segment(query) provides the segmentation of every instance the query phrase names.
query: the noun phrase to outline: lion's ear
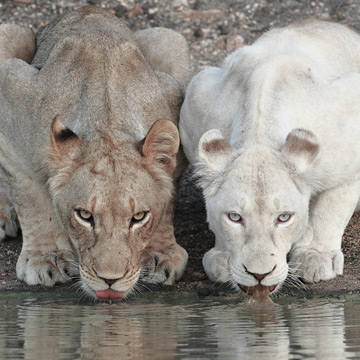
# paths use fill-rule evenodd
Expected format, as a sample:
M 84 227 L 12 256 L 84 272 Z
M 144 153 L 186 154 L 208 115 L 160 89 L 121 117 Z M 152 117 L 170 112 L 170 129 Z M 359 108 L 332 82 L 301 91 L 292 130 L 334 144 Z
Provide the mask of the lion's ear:
M 154 71 L 166 73 L 173 78 L 184 88 L 188 80 L 189 72 L 189 50 L 186 39 L 181 34 L 166 28 L 157 27 L 138 31 L 135 34 L 138 45 L 143 55 Z
M 200 183 L 207 187 L 206 183 L 222 173 L 230 162 L 234 158 L 236 151 L 222 135 L 220 131 L 213 129 L 203 134 L 199 141 L 198 148 L 198 161 L 196 165 L 196 173 L 201 179 Z
M 54 157 L 58 160 L 62 161 L 65 157 L 69 159 L 74 159 L 79 153 L 81 147 L 82 141 L 75 133 L 64 125 L 60 120 L 58 116 L 56 116 L 53 121 L 51 127 L 51 152 Z
M 310 165 L 317 156 L 319 151 L 319 145 L 316 136 L 311 132 L 307 130 L 303 129 L 293 129 L 287 136 L 285 144 L 281 150 L 282 153 L 288 162 L 294 165 L 295 169 L 300 173 L 306 171 Z
M 180 141 L 178 129 L 175 124 L 167 120 L 159 120 L 154 123 L 143 141 L 142 148 L 142 154 L 150 164 L 158 163 L 170 176 L 176 168 L 176 155 L 179 149 Z

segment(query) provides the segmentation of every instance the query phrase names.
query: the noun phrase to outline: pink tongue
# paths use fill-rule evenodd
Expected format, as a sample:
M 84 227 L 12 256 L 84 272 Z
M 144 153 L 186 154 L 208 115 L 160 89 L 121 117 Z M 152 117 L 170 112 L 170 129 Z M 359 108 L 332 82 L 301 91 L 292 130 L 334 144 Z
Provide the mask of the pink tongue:
M 100 299 L 120 299 L 124 296 L 124 292 L 120 292 L 112 290 L 113 289 L 106 289 L 108 290 L 97 291 L 95 292 L 96 296 Z

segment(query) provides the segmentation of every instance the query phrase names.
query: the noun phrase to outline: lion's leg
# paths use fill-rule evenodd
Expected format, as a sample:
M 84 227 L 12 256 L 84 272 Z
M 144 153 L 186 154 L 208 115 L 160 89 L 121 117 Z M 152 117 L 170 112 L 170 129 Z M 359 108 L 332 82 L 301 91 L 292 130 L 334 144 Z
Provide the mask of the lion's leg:
M 180 278 L 184 273 L 188 258 L 187 251 L 177 244 L 174 234 L 173 221 L 173 215 L 174 207 L 172 202 L 168 207 L 168 211 L 166 211 L 161 222 L 152 237 L 148 246 L 144 251 L 143 258 L 143 271 L 141 276 L 141 280 L 150 283 L 160 283 L 170 285 Z
M 71 279 L 72 274 L 75 272 L 74 263 L 74 256 L 67 236 L 59 225 L 53 210 L 50 198 L 45 190 L 31 179 L 23 177 L 13 185 L 11 193 L 22 231 L 23 241 L 22 250 L 16 266 L 17 276 L 20 280 L 24 280 L 27 284 L 32 285 L 39 284 L 47 286 L 52 286 L 58 282 L 65 282 Z
M 303 240 L 296 244 L 291 253 L 290 262 L 295 268 L 299 276 L 307 282 L 317 282 L 321 280 L 329 280 L 343 273 L 344 256 L 341 250 L 341 243 L 344 230 L 356 208 L 360 194 L 360 181 L 345 185 L 329 190 L 325 191 L 317 196 L 311 201 L 310 212 L 310 224 Z
M 9 185 L 5 176 L 2 168 L 0 166 L 0 241 L 4 239 L 7 236 L 12 237 L 16 237 L 19 231 L 19 228 L 17 219 L 17 215 L 15 211 L 14 207 L 10 199 L 10 190 Z

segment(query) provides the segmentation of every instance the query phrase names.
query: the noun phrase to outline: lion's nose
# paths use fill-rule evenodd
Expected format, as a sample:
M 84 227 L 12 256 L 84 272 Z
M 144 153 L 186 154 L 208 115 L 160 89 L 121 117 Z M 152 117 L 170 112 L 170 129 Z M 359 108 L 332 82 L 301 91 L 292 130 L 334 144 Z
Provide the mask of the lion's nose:
M 266 273 L 258 274 L 260 273 L 253 273 L 248 270 L 244 264 L 244 266 L 245 272 L 253 276 L 260 282 L 268 275 L 273 272 L 276 267 L 276 265 L 274 266 L 272 270 Z
M 119 280 L 119 278 L 113 279 L 109 279 L 100 277 L 104 282 L 110 286 L 114 284 L 115 282 Z

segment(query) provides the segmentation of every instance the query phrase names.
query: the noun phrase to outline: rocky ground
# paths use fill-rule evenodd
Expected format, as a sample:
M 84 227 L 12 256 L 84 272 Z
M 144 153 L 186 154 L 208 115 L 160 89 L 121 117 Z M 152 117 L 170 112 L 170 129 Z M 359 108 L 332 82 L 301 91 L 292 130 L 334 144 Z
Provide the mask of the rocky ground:
M 151 27 L 161 26 L 171 28 L 183 34 L 189 43 L 191 56 L 192 72 L 195 73 L 209 65 L 218 65 L 227 54 L 242 46 L 250 44 L 264 32 L 273 27 L 283 26 L 295 21 L 312 18 L 334 21 L 351 26 L 360 31 L 360 4 L 358 0 L 325 0 L 321 1 L 297 0 L 145 0 L 138 1 L 94 0 L 67 1 L 61 0 L 1 0 L 0 5 L 0 23 L 10 22 L 29 26 L 36 30 L 45 25 L 53 18 L 77 7 L 88 4 L 98 5 L 119 17 L 124 18 L 131 29 L 135 30 Z M 190 255 L 188 267 L 182 281 L 166 290 L 187 291 L 197 291 L 199 295 L 219 294 L 226 291 L 208 281 L 201 265 L 201 259 L 204 253 L 213 246 L 214 239 L 213 234 L 208 230 L 203 200 L 200 192 L 191 181 L 188 171 L 183 178 L 175 220 L 176 234 L 179 243 L 187 249 Z M 360 292 L 360 215 L 354 215 L 347 228 L 344 237 L 343 249 L 345 254 L 345 270 L 343 275 L 334 280 L 311 285 L 304 289 L 286 288 L 283 292 L 298 296 L 330 296 Z M 15 271 L 16 260 L 21 248 L 21 240 L 9 239 L 0 244 L 0 292 L 27 291 L 44 291 L 41 287 L 28 287 L 16 280 Z M 69 287 L 61 287 L 61 291 L 71 291 Z M 60 291 L 57 287 L 51 291 Z

